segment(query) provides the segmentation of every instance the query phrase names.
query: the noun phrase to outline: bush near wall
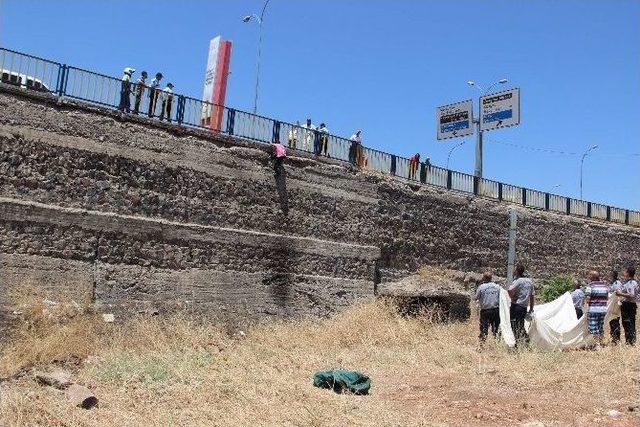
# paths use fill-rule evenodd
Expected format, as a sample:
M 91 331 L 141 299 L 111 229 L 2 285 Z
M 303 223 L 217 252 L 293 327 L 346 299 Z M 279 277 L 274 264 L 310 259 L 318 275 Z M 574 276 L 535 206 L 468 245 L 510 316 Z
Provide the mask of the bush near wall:
M 543 288 L 540 293 L 540 297 L 543 302 L 549 302 L 559 297 L 568 291 L 571 292 L 574 288 L 574 281 L 573 277 L 569 276 L 564 276 L 560 275 L 553 278 L 544 282 Z

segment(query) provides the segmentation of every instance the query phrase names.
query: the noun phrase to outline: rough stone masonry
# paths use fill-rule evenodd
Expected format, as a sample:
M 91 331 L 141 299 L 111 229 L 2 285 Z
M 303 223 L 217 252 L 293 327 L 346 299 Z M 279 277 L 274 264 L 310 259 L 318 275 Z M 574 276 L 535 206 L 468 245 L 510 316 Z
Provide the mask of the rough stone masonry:
M 105 309 L 161 310 L 186 306 L 226 320 L 327 313 L 374 293 L 375 282 L 401 278 L 425 264 L 466 271 L 491 270 L 505 276 L 509 204 L 407 182 L 367 171 L 357 171 L 346 164 L 295 152 L 287 161 L 286 193 L 278 193 L 266 146 L 194 130 L 179 129 L 137 118 L 121 118 L 116 112 L 7 91 L 0 92 L 0 291 L 4 299 L 25 285 L 91 301 Z M 583 275 L 588 268 L 607 270 L 628 261 L 637 262 L 640 248 L 640 229 L 518 207 L 517 253 L 537 279 L 564 273 Z M 282 197 L 286 197 L 287 215 L 282 210 Z

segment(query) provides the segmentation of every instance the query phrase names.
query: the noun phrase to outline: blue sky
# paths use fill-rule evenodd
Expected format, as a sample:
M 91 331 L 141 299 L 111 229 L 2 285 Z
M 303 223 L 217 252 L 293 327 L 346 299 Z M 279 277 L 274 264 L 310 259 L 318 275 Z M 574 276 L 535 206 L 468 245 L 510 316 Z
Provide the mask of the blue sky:
M 259 113 L 291 122 L 311 117 L 315 123 L 326 122 L 332 133 L 348 137 L 355 129 L 362 129 L 365 145 L 404 156 L 417 152 L 430 156 L 435 164 L 445 166 L 448 153 L 460 140 L 436 141 L 435 107 L 477 96 L 479 92 L 465 83 L 470 79 L 486 86 L 503 77 L 510 79 L 506 87 L 521 87 L 521 126 L 485 133 L 485 177 L 537 189 L 578 197 L 579 155 L 594 143 L 600 146 L 585 162 L 584 199 L 640 210 L 640 1 L 533 1 L 271 0 L 265 18 Z M 252 109 L 258 24 L 240 22 L 243 15 L 261 12 L 262 0 L 173 1 L 73 0 L 59 1 L 1 0 L 0 45 L 119 77 L 124 66 L 164 73 L 178 92 L 197 97 L 201 95 L 209 39 L 219 34 L 234 42 L 226 104 L 248 111 Z M 450 168 L 473 173 L 475 140 L 473 136 L 452 154 Z

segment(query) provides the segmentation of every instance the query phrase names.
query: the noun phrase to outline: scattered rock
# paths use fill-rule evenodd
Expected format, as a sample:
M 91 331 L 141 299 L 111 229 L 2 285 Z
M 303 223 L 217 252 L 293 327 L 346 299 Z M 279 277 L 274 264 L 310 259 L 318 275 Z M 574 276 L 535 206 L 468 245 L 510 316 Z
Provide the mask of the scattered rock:
M 103 314 L 102 315 L 103 321 L 107 323 L 112 323 L 115 321 L 115 317 L 114 314 L 110 313 L 105 313 Z
M 621 412 L 614 409 L 608 411 L 608 415 L 611 417 L 617 417 L 621 415 Z
M 72 382 L 69 374 L 65 372 L 61 371 L 57 371 L 49 373 L 36 373 L 35 376 L 37 381 L 41 384 L 50 386 L 54 387 L 58 389 L 65 389 L 72 385 Z
M 521 424 L 520 423 L 520 427 L 545 427 L 545 424 L 539 421 L 533 421 Z
M 627 408 L 628 411 L 631 412 L 637 411 L 639 407 L 639 405 L 635 404 L 637 405 L 629 405 Z
M 87 388 L 83 386 L 76 384 L 72 384 L 66 391 L 66 396 L 70 403 L 71 403 L 75 406 L 80 407 L 86 409 L 90 409 L 98 404 L 98 400 L 96 396 Z

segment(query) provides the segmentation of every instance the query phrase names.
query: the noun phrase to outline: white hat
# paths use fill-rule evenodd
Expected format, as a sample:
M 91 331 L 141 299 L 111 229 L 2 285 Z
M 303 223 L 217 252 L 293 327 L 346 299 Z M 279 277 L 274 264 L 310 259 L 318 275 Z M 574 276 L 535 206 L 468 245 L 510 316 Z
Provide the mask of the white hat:
M 124 70 L 124 73 L 127 74 L 131 74 L 135 72 L 135 69 L 128 67 L 127 66 Z

